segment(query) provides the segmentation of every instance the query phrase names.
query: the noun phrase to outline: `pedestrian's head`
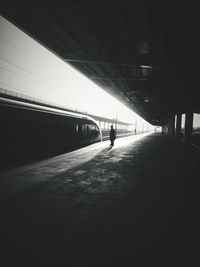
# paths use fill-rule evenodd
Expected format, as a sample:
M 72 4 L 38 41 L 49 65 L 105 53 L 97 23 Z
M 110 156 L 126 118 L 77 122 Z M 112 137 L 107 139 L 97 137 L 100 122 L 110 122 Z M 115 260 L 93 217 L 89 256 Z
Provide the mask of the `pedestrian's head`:
M 111 125 L 111 129 L 113 129 L 113 125 Z

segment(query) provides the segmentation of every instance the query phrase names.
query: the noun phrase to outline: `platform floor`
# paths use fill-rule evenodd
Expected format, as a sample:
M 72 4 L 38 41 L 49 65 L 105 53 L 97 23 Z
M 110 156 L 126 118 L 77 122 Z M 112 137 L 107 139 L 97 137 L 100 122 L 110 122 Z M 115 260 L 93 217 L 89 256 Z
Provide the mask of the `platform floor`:
M 200 217 L 199 208 L 200 200 L 199 151 L 187 148 L 174 140 L 158 134 L 127 137 L 117 140 L 115 145 L 111 150 L 107 141 L 83 149 L 10 171 L 1 173 L 0 186 L 0 241 L 1 245 L 0 254 L 1 266 L 103 266 L 200 266 L 199 247 L 199 239 Z

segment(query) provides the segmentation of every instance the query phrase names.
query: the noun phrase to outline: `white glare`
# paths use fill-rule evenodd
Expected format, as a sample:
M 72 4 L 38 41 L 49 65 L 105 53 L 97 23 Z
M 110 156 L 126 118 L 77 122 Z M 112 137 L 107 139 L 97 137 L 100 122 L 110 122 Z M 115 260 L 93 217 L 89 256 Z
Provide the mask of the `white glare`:
M 67 107 L 89 113 L 116 119 L 127 122 L 133 123 L 136 119 L 142 123 L 146 122 L 132 111 L 104 91 L 82 74 L 56 56 L 48 50 L 2 17 L 0 15 L 0 88 L 27 95 L 31 97 L 37 98 L 48 101 L 53 102 L 58 105 L 63 105 Z

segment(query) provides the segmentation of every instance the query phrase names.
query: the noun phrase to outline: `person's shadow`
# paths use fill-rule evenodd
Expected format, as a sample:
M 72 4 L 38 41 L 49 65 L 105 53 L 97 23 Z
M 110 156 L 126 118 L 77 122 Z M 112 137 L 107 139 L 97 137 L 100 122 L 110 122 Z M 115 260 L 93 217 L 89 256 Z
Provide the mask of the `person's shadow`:
M 104 152 L 105 151 L 106 152 L 107 150 L 107 152 L 111 150 L 113 147 L 114 146 L 109 145 L 109 147 L 105 148 Z

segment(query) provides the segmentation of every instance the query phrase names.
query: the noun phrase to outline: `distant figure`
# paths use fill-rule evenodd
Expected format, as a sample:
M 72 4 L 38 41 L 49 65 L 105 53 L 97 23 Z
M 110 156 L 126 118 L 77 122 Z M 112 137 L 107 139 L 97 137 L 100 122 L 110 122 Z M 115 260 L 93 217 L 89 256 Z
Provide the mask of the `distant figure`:
M 113 125 L 111 125 L 110 134 L 110 139 L 111 143 L 110 146 L 114 146 L 114 141 L 116 138 L 116 132 L 113 128 Z

